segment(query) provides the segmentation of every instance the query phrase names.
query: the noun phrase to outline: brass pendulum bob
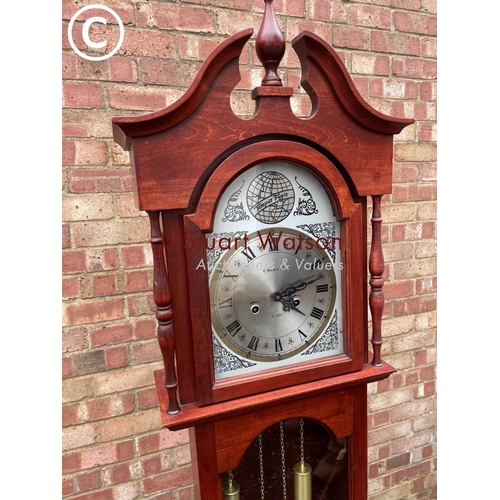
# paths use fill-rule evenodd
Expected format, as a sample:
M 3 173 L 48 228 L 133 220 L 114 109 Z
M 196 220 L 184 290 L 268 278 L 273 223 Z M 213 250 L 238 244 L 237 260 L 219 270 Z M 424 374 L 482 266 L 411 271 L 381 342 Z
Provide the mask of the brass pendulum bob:
M 240 487 L 237 482 L 233 480 L 232 471 L 229 471 L 229 475 L 228 482 L 224 483 L 223 488 L 224 500 L 240 500 Z
M 312 467 L 304 461 L 304 438 L 303 429 L 304 423 L 302 417 L 300 420 L 300 443 L 301 461 L 294 466 L 294 500 L 312 500 Z

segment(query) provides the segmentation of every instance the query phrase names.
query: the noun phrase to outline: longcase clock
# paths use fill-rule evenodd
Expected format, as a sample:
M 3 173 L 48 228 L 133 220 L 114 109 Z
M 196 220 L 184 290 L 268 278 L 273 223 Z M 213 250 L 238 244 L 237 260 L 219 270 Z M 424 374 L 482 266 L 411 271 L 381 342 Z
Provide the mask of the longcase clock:
M 137 208 L 149 212 L 154 263 L 154 299 L 157 307 L 158 337 L 165 368 L 155 373 L 163 424 L 171 430 L 190 429 L 196 497 L 201 500 L 276 498 L 363 500 L 367 495 L 367 384 L 385 378 L 396 370 L 381 359 L 384 266 L 381 239 L 381 197 L 391 192 L 393 137 L 413 120 L 392 118 L 375 111 L 361 98 L 336 52 L 316 35 L 304 31 L 291 43 L 302 66 L 302 85 L 313 102 L 308 119 L 298 119 L 289 107 L 293 89 L 283 86 L 276 70 L 286 47 L 274 15 L 271 0 L 266 0 L 263 22 L 256 39 L 256 50 L 265 70 L 262 85 L 251 92 L 257 106 L 252 118 L 244 121 L 232 113 L 230 95 L 239 80 L 238 57 L 253 32 L 250 28 L 227 39 L 208 57 L 186 94 L 170 107 L 143 116 L 113 118 L 114 140 L 130 153 L 136 188 Z M 370 255 L 367 251 L 368 196 L 372 202 Z M 372 330 L 368 333 L 368 306 L 371 310 Z

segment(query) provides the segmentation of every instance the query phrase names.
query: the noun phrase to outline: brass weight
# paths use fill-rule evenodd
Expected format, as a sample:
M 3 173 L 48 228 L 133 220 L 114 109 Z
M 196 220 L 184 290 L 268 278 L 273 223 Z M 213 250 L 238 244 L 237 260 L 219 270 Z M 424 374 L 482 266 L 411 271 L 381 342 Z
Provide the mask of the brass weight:
M 312 500 L 312 469 L 310 465 L 304 462 L 298 462 L 294 467 L 294 500 Z

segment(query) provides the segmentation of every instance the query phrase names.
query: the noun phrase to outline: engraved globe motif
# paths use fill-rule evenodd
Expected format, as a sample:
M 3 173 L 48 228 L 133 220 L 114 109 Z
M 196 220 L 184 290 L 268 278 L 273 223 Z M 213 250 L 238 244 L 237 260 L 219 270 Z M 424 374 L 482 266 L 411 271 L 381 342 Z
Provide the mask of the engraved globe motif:
M 260 222 L 267 224 L 275 224 L 284 220 L 291 212 L 294 206 L 295 196 L 293 187 L 287 176 L 275 171 L 268 171 L 260 174 L 253 179 L 248 188 L 247 193 L 247 205 L 252 215 Z

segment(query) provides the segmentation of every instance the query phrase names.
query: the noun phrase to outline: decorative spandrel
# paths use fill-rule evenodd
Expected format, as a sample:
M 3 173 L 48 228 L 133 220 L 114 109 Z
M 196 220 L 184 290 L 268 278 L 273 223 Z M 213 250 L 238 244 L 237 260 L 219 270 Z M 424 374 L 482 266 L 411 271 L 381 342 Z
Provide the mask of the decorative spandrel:
M 293 418 L 275 424 L 265 430 L 254 439 L 243 456 L 237 469 L 222 474 L 224 499 L 253 500 L 259 499 L 270 500 L 285 498 L 304 500 L 345 500 L 349 499 L 348 482 L 348 438 L 338 439 L 319 423 L 309 419 Z M 231 497 L 231 491 L 239 492 Z

